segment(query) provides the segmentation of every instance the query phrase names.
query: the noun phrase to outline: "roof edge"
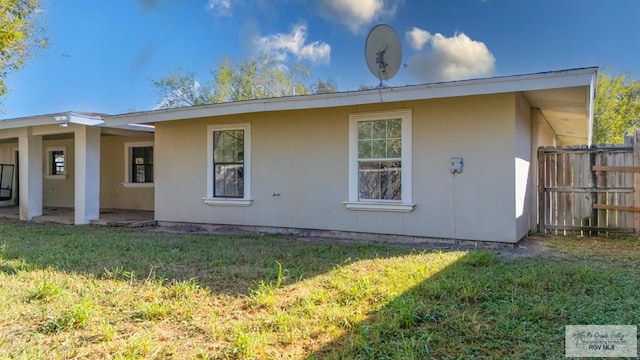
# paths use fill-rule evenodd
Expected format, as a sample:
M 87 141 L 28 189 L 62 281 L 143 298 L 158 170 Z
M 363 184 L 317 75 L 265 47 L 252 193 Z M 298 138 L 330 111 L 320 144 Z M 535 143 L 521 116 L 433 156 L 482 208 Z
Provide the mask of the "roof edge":
M 177 108 L 154 110 L 105 116 L 105 126 L 117 126 L 135 123 L 146 123 L 157 122 L 261 112 L 309 109 L 369 104 L 384 102 L 392 102 L 499 93 L 581 86 L 590 86 L 597 73 L 597 67 L 583 67 L 563 70 L 504 76 L 461 80 L 367 90 L 270 98 Z

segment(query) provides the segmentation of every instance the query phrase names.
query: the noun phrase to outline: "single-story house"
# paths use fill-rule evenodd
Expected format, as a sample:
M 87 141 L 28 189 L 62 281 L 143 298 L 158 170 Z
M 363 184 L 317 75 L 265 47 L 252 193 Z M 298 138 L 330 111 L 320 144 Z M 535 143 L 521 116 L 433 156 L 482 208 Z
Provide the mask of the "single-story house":
M 578 69 L 348 92 L 276 98 L 114 115 L 71 112 L 0 121 L 0 163 L 16 164 L 14 199 L 5 202 L 20 205 L 20 218 L 27 221 L 42 214 L 43 206 L 74 207 L 76 224 L 85 224 L 100 216 L 100 208 L 154 210 L 158 224 L 187 223 L 240 226 L 275 232 L 311 231 L 315 233 L 469 240 L 515 243 L 537 226 L 537 147 L 551 145 L 590 145 L 591 139 L 597 68 Z

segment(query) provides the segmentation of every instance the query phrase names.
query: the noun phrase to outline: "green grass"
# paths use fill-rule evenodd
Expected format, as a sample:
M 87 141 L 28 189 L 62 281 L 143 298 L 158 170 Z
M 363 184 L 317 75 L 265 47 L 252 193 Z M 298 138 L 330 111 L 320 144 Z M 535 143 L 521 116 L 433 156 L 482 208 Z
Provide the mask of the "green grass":
M 489 251 L 432 252 L 396 246 L 310 242 L 282 236 L 232 236 L 197 234 L 170 234 L 147 229 L 131 229 L 46 225 L 0 222 L 0 358 L 49 359 L 84 358 L 103 359 L 176 358 L 215 359 L 330 358 L 383 359 L 564 358 L 564 326 L 570 324 L 638 324 L 640 317 L 639 283 L 640 273 L 640 241 L 633 239 L 545 238 L 543 242 L 553 250 L 543 257 L 504 259 Z

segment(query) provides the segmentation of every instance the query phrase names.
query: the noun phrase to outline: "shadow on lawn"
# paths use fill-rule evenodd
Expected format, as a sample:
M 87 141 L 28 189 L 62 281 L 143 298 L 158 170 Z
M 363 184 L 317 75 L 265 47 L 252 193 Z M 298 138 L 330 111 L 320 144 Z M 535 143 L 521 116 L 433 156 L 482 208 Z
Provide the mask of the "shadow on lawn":
M 491 284 L 482 283 L 478 276 L 482 272 L 495 272 L 492 268 L 498 261 L 495 255 L 486 251 L 467 253 L 441 270 L 392 300 L 382 308 L 368 315 L 365 321 L 347 326 L 346 334 L 309 355 L 307 359 L 352 359 L 356 358 L 369 359 L 395 358 L 402 359 L 480 358 L 509 357 L 513 352 L 492 352 L 492 348 L 499 344 L 491 344 L 494 322 L 482 315 L 481 309 L 492 296 Z M 517 332 L 507 338 L 499 339 L 502 345 L 516 342 Z
M 55 270 L 73 273 L 91 274 L 99 278 L 144 281 L 149 279 L 172 283 L 191 280 L 215 293 L 234 295 L 246 295 L 261 279 L 266 282 L 275 281 L 278 275 L 278 262 L 287 270 L 287 284 L 328 272 L 347 261 L 390 257 L 411 253 L 411 248 L 366 244 L 314 242 L 281 236 L 195 234 L 191 233 L 167 233 L 146 228 L 140 229 L 93 227 L 77 227 L 53 224 L 38 224 L 18 222 L 1 222 L 0 227 L 0 271 L 13 274 L 19 270 L 51 268 Z
M 637 283 L 629 280 L 638 278 L 637 269 L 621 269 L 615 266 L 586 264 L 579 262 L 561 262 L 553 258 L 525 258 L 509 261 L 500 260 L 496 254 L 485 251 L 474 251 L 466 254 L 440 271 L 392 300 L 382 308 L 369 314 L 363 322 L 346 325 L 344 336 L 335 339 L 318 350 L 308 355 L 308 359 L 457 359 L 488 358 L 503 359 L 564 358 L 564 327 L 570 324 L 637 324 Z
M 474 251 L 463 255 L 429 278 L 416 278 L 418 284 L 395 297 L 361 321 L 343 323 L 344 335 L 330 340 L 308 358 L 438 358 L 563 358 L 564 326 L 570 324 L 635 324 L 638 318 L 637 279 L 639 275 L 636 259 L 626 266 L 582 260 L 561 261 L 557 258 L 533 258 L 504 261 L 489 251 Z M 286 271 L 287 285 L 328 273 L 359 260 L 392 258 L 413 253 L 409 247 L 313 242 L 278 236 L 235 236 L 196 234 L 170 234 L 147 229 L 84 227 L 3 222 L 0 226 L 0 271 L 10 274 L 28 270 L 50 268 L 57 271 L 92 275 L 102 279 L 120 276 L 122 280 L 143 282 L 149 279 L 170 283 L 191 280 L 215 294 L 244 295 L 260 281 L 276 281 L 279 262 Z

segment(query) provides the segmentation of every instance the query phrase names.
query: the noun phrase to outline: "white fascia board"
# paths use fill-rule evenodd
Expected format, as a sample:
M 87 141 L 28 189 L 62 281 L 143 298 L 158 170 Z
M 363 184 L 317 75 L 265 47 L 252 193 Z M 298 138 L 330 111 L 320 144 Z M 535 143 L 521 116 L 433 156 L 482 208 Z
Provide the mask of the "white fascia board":
M 10 119 L 2 120 L 0 122 L 0 129 L 9 129 L 25 127 L 56 124 L 59 122 L 55 120 L 55 117 L 62 116 L 67 116 L 70 114 L 66 112 L 62 113 L 59 113 L 26 117 Z
M 73 112 L 60 112 L 62 113 L 57 113 L 10 119 L 0 120 L 0 129 L 8 129 L 26 127 L 47 125 L 58 124 L 64 121 L 80 125 L 93 126 L 102 124 L 104 121 L 101 116 L 80 114 Z
M 68 114 L 68 121 L 71 123 L 80 124 L 78 125 L 94 126 L 103 124 L 105 122 L 101 116 L 93 115 L 85 115 L 72 112 Z
M 105 127 L 115 129 L 125 130 L 139 132 L 150 133 L 154 133 L 155 131 L 155 126 L 153 125 L 137 124 L 134 123 L 130 124 L 115 126 L 107 126 L 103 124 L 102 126 Z
M 383 102 L 394 102 L 477 95 L 587 86 L 591 86 L 596 75 L 596 68 L 584 68 L 580 69 L 522 75 L 466 80 L 391 88 L 375 89 L 363 91 L 298 96 L 264 99 L 190 107 L 158 110 L 136 113 L 109 116 L 105 117 L 106 126 L 118 126 L 135 123 L 141 124 L 148 123 L 239 114 L 275 111 L 310 109 L 371 104 Z

